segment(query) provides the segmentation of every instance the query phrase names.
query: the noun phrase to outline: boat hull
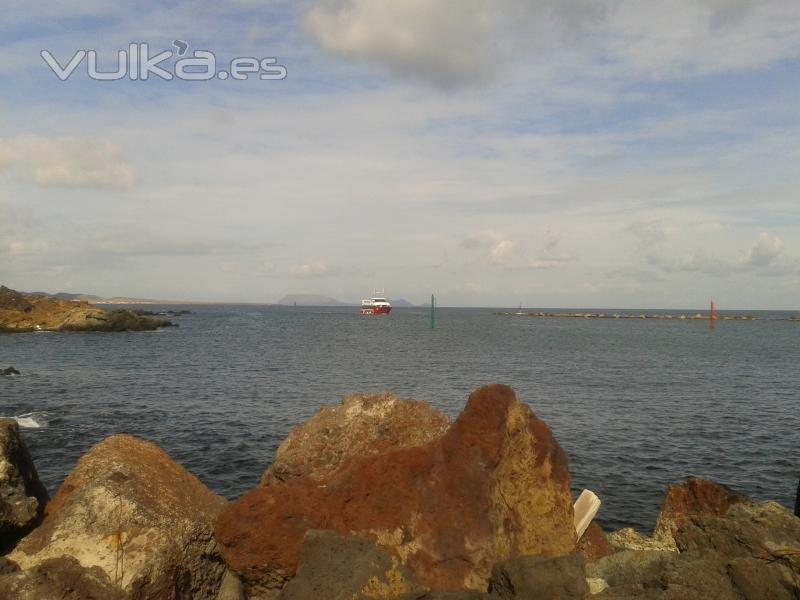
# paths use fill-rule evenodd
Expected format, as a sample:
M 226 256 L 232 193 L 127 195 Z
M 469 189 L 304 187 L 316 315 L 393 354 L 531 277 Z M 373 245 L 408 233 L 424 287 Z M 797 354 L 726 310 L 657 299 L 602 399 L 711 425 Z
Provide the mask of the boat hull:
M 376 307 L 361 307 L 361 315 L 389 315 L 391 311 L 391 306 L 378 306 Z

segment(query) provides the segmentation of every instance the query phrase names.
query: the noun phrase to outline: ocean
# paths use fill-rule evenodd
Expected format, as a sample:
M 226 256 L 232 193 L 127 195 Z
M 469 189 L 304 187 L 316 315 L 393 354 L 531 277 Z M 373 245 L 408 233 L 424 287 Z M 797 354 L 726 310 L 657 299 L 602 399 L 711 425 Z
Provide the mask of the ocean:
M 800 322 L 789 322 L 785 313 L 755 311 L 756 321 L 720 321 L 713 332 L 706 321 L 514 317 L 494 314 L 498 309 L 438 309 L 436 329 L 431 330 L 427 308 L 398 308 L 388 317 L 363 317 L 353 308 L 308 308 L 216 305 L 184 307 L 193 313 L 173 319 L 180 327 L 145 333 L 44 333 L 0 335 L 0 367 L 14 365 L 23 375 L 0 378 L 0 415 L 17 417 L 44 484 L 53 494 L 79 458 L 95 443 L 118 431 L 137 435 L 155 442 L 217 493 L 233 499 L 255 486 L 291 427 L 308 419 L 322 405 L 337 404 L 345 394 L 391 391 L 402 397 L 423 399 L 454 417 L 462 409 L 470 392 L 484 383 L 506 383 L 549 425 L 568 456 L 574 489 L 591 488 L 603 502 L 598 519 L 607 530 L 628 526 L 650 532 L 667 486 L 690 475 L 712 478 L 758 500 L 775 500 L 791 508 L 800 475 Z

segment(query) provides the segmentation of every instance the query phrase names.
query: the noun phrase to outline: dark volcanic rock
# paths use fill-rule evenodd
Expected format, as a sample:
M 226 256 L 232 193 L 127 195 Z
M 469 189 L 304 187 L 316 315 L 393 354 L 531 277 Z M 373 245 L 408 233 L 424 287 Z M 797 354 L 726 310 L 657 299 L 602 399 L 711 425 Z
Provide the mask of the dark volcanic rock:
M 723 516 L 707 515 L 698 515 L 682 525 L 674 534 L 677 545 L 681 551 L 711 549 L 727 557 L 753 557 L 768 560 L 788 560 L 800 567 L 800 555 L 797 551 L 800 547 L 800 519 L 796 518 L 785 508 L 775 503 L 770 502 L 759 504 L 748 502 L 732 506 Z
M 587 564 L 586 571 L 588 577 L 606 580 L 610 587 L 639 586 L 643 588 L 649 588 L 660 587 L 661 575 L 668 564 L 676 560 L 678 554 L 673 552 L 646 550 L 637 551 L 625 550 Z
M 322 479 L 336 471 L 346 460 L 406 447 L 420 446 L 443 435 L 451 422 L 446 416 L 430 407 L 426 402 L 401 399 L 389 393 L 378 395 L 354 395 L 346 397 L 338 407 L 323 407 L 307 422 L 294 428 L 279 448 L 274 461 L 262 476 L 262 484 L 284 481 L 294 477 L 306 476 L 316 479 Z
M 304 540 L 297 575 L 283 588 L 278 600 L 367 600 L 371 598 L 391 599 L 422 591 L 412 574 L 394 557 L 365 538 L 350 536 L 342 536 L 333 532 L 312 530 L 307 533 Z
M 115 587 L 136 599 L 161 600 L 214 600 L 224 569 L 213 538 L 212 524 L 225 502 L 153 444 L 128 435 L 115 435 L 98 444 L 82 457 L 47 508 L 43 523 L 21 541 L 9 557 L 27 572 L 38 567 L 45 568 L 48 560 L 65 555 L 75 557 L 85 569 L 100 569 Z
M 623 551 L 587 565 L 587 575 L 594 580 L 603 582 L 610 587 L 594 597 L 598 600 L 631 600 L 640 598 L 666 600 L 706 600 L 710 598 L 722 600 L 797 600 L 800 596 L 800 521 L 784 508 L 774 503 L 756 504 L 746 498 L 738 498 L 725 510 L 724 504 L 716 504 L 718 510 L 695 511 L 680 520 L 673 537 L 680 552 L 652 551 Z
M 439 591 L 432 591 L 422 594 L 413 594 L 405 597 L 403 600 L 497 600 L 496 596 L 491 595 L 473 590 L 468 590 L 464 591 L 449 592 Z
M 18 423 L 12 419 L 0 419 L 0 552 L 6 552 L 28 531 L 37 524 L 41 517 L 48 498 L 47 491 L 39 480 L 37 472 L 25 445 L 20 437 Z
M 570 553 L 576 544 L 567 459 L 545 423 L 538 419 L 525 404 L 519 403 L 510 387 L 495 385 L 483 387 L 472 393 L 465 409 L 444 435 L 424 445 L 351 459 L 326 478 L 298 477 L 281 484 L 257 488 L 227 506 L 216 522 L 216 535 L 225 561 L 252 593 L 279 588 L 296 573 L 304 533 L 313 528 L 365 536 L 387 550 L 412 571 L 422 585 L 438 590 L 485 589 L 493 565 L 498 561 L 520 555 L 539 554 L 554 556 Z
M 594 561 L 614 553 L 615 551 L 609 542 L 605 533 L 598 523 L 592 522 L 586 530 L 576 546 L 574 553 L 581 555 L 588 561 Z
M 668 490 L 659 514 L 654 534 L 655 538 L 673 534 L 681 525 L 697 515 L 724 515 L 730 507 L 736 504 L 750 501 L 747 497 L 734 491 L 727 487 L 709 480 L 691 477 L 682 483 L 671 486 Z
M 0 369 L 0 376 L 7 376 L 20 375 L 19 371 L 13 367 L 8 367 L 4 369 Z
M 495 566 L 490 583 L 490 591 L 502 600 L 530 599 L 567 600 L 582 599 L 589 591 L 585 576 L 584 561 L 583 557 L 576 555 L 548 559 L 537 556 L 523 556 L 507 560 Z
M 728 575 L 739 593 L 746 600 L 796 600 L 800 595 L 800 579 L 797 573 L 784 563 L 778 562 L 771 562 L 759 559 L 747 559 L 741 558 L 730 561 L 727 566 Z

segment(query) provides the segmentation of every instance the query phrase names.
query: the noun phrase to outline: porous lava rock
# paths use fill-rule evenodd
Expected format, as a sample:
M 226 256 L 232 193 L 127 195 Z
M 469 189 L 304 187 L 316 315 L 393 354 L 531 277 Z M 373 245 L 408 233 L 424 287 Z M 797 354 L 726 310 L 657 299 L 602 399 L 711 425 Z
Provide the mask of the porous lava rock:
M 748 498 L 721 484 L 703 478 L 691 477 L 679 484 L 672 485 L 668 489 L 657 520 L 654 536 L 657 539 L 673 535 L 678 528 L 694 516 L 701 515 L 721 516 L 725 514 L 732 505 L 744 502 L 751 502 Z
M 98 567 L 85 568 L 74 558 L 66 556 L 55 558 L 49 558 L 37 564 L 27 571 L 20 571 L 0 577 L 0 598 L 18 600 L 127 600 L 126 594 L 111 583 L 106 573 Z
M 680 517 L 666 521 L 672 527 L 667 532 L 674 544 L 675 551 L 653 550 L 625 550 L 587 564 L 587 574 L 591 581 L 602 583 L 603 590 L 593 597 L 599 600 L 708 600 L 797 600 L 800 596 L 800 521 L 785 508 L 773 502 L 756 503 L 721 486 L 701 484 L 703 492 L 695 494 L 692 489 L 702 489 L 695 483 L 681 488 L 679 494 L 674 493 L 665 500 L 666 514 Z
M 225 569 L 216 549 L 211 525 L 226 501 L 211 492 L 195 477 L 175 462 L 156 445 L 130 435 L 114 435 L 98 444 L 82 457 L 46 509 L 42 524 L 21 541 L 9 557 L 27 573 L 46 564 L 48 560 L 68 556 L 74 558 L 87 573 L 101 571 L 113 586 L 131 598 L 153 600 L 214 599 Z
M 40 520 L 48 497 L 47 491 L 39 480 L 37 472 L 29 453 L 21 437 L 17 422 L 12 419 L 0 419 L 0 553 L 6 552 L 29 530 Z
M 335 532 L 311 530 L 305 536 L 297 575 L 284 587 L 279 596 L 279 600 L 317 600 L 321 598 L 328 600 L 387 600 L 405 598 L 416 593 L 424 592 L 408 569 L 399 563 L 398 559 L 369 540 L 361 537 L 340 535 Z
M 344 398 L 339 406 L 322 408 L 306 423 L 296 426 L 278 449 L 275 459 L 262 476 L 262 484 L 282 482 L 294 477 L 309 477 L 315 479 L 323 479 L 337 470 L 347 459 L 385 452 L 389 450 L 422 445 L 441 436 L 447 429 L 450 423 L 448 417 L 430 407 L 427 402 L 401 399 L 389 392 L 378 395 L 351 395 Z
M 588 561 L 593 561 L 609 555 L 615 552 L 601 526 L 593 521 L 588 527 L 577 543 L 574 553 L 582 556 Z
M 567 459 L 546 425 L 503 384 L 481 387 L 471 394 L 465 409 L 443 435 L 422 446 L 394 449 L 349 459 L 327 477 L 300 476 L 281 484 L 258 487 L 224 508 L 216 522 L 216 534 L 225 563 L 242 578 L 249 593 L 258 594 L 280 587 L 297 572 L 303 538 L 310 529 L 332 530 L 344 535 L 359 535 L 372 540 L 408 567 L 422 585 L 445 592 L 466 589 L 485 590 L 494 563 L 519 555 L 556 556 L 571 553 L 576 543 Z
M 500 563 L 494 567 L 490 584 L 490 591 L 501 600 L 516 600 L 540 598 L 550 600 L 571 600 L 584 598 L 589 591 L 585 573 L 585 563 L 582 556 L 574 555 L 546 559 L 539 556 L 522 556 L 509 559 Z

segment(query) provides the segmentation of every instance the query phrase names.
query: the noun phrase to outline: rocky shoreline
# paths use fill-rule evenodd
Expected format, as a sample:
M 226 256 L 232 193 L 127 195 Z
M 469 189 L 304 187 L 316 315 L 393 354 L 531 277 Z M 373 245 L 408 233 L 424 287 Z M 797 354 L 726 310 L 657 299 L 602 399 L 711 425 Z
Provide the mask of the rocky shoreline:
M 174 325 L 166 319 L 140 315 L 130 310 L 109 310 L 98 308 L 85 301 L 62 300 L 46 296 L 31 294 L 24 294 L 0 285 L 0 333 L 20 333 L 42 331 L 149 331 Z
M 688 599 L 755 600 L 800 598 L 800 519 L 776 503 L 757 503 L 722 485 L 694 477 L 668 488 L 652 537 L 627 529 L 606 533 L 594 522 L 578 539 L 566 454 L 547 427 L 507 386 L 491 385 L 473 391 L 462 413 L 452 421 L 423 402 L 383 395 L 347 397 L 339 406 L 323 408 L 307 422 L 294 428 L 265 470 L 260 485 L 233 502 L 219 497 L 152 443 L 129 435 L 113 435 L 85 453 L 52 499 L 47 498 L 14 420 L 0 420 L 0 598 L 36 599 L 239 600 L 387 600 Z

